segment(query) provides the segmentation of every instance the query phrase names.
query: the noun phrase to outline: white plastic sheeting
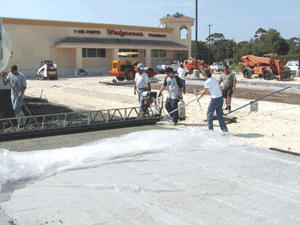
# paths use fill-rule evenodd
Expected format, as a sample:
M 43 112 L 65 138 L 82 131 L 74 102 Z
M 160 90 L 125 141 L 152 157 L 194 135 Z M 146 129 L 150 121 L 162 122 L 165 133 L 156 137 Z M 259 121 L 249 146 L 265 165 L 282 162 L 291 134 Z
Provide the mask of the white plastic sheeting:
M 1 17 L 0 20 L 0 72 L 2 72 L 7 66 L 11 57 L 12 57 L 12 43 L 8 33 L 6 31 L 1 22 Z M 1 84 L 2 86 L 2 81 Z
M 126 135 L 102 140 L 78 147 L 19 153 L 1 149 L 0 170 L 2 189 L 0 199 L 2 209 L 15 220 L 16 224 L 166 224 L 300 224 L 300 159 L 296 156 L 275 152 L 249 145 L 247 143 L 235 140 L 228 134 L 198 129 L 186 129 L 182 130 L 155 130 L 131 133 Z

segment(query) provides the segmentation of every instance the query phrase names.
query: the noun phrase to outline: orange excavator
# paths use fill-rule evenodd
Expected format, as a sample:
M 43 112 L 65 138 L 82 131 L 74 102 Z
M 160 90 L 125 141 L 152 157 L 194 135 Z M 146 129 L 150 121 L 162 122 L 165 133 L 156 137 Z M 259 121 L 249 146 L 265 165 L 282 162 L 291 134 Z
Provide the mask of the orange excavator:
M 252 55 L 246 55 L 241 57 L 242 62 L 242 66 L 241 73 L 242 71 L 244 77 L 247 78 L 251 78 L 252 74 L 256 74 L 262 77 L 266 80 L 270 80 L 274 78 L 274 76 L 278 76 L 280 81 L 284 80 L 285 79 L 290 78 L 290 72 L 288 68 L 281 65 L 280 61 L 277 56 L 279 56 L 275 53 L 271 54 L 265 54 L 261 57 L 256 56 Z
M 191 57 L 190 56 L 188 60 L 184 60 L 183 64 L 183 68 L 184 67 L 188 69 L 189 69 L 189 73 L 192 74 L 194 69 L 195 69 L 196 62 L 194 58 Z M 197 60 L 197 68 L 200 70 L 207 68 L 209 68 L 209 65 L 205 63 L 204 64 L 204 60 Z

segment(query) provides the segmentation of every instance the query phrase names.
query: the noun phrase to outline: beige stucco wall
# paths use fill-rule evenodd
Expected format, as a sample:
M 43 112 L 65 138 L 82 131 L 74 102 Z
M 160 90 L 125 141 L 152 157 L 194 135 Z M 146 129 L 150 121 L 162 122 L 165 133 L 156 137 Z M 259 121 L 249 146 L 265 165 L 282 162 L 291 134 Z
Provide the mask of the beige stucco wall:
M 85 37 L 117 38 L 124 39 L 133 39 L 166 40 L 178 42 L 189 46 L 189 40 L 179 40 L 180 30 L 169 28 L 158 28 L 116 25 L 102 24 L 80 23 L 53 21 L 31 20 L 21 19 L 3 18 L 2 22 L 11 38 L 13 46 L 13 56 L 6 71 L 12 63 L 18 65 L 19 70 L 26 75 L 34 75 L 39 66 L 41 61 L 46 60 L 51 60 L 58 65 L 58 72 L 63 74 L 74 73 L 74 69 L 82 67 L 87 70 L 96 71 L 101 70 L 106 74 L 111 68 L 111 64 L 112 60 L 118 59 L 118 55 L 119 49 L 139 49 L 139 58 L 133 60 L 139 61 L 150 67 L 151 61 L 151 49 L 162 49 L 167 50 L 167 58 L 174 58 L 174 50 L 187 50 L 187 48 L 175 48 L 164 46 L 153 46 L 153 47 L 125 45 L 115 46 L 107 46 L 91 44 L 85 45 L 74 44 L 56 45 L 57 42 L 68 36 Z M 82 48 L 106 48 L 106 58 L 82 58 Z M 109 35 L 109 30 L 121 31 L 133 34 L 142 33 L 144 36 L 128 35 L 121 36 L 119 35 Z M 87 33 L 91 31 L 97 31 L 93 34 Z M 159 35 L 154 38 L 153 35 Z
M 13 56 L 10 61 L 10 65 L 13 64 L 17 64 L 20 71 L 25 71 L 25 74 L 35 74 L 36 71 L 40 66 L 41 61 L 46 60 L 51 60 L 58 65 L 58 68 L 71 67 L 76 67 L 75 58 L 75 49 L 59 49 L 55 48 L 55 42 L 58 38 L 68 36 L 68 31 L 64 28 L 55 27 L 39 26 L 18 25 L 14 25 L 6 24 L 5 27 L 8 31 L 9 34 L 12 41 L 13 49 Z
M 191 50 L 192 44 L 191 39 L 192 35 L 191 28 L 194 24 L 194 21 L 181 21 L 167 20 L 163 20 L 160 22 L 164 25 L 163 26 L 173 29 L 172 35 L 172 41 L 188 46 L 187 51 L 188 49 L 188 57 L 191 57 Z M 186 35 L 183 39 L 181 36 L 181 32 L 183 27 L 186 27 Z
M 76 54 L 76 49 L 72 48 L 67 48 L 69 49 L 53 49 L 52 53 L 50 58 L 55 60 L 53 61 L 57 64 L 58 68 L 75 68 L 76 66 L 76 60 L 75 62 Z
M 104 58 L 83 58 L 83 68 L 102 68 L 104 64 L 105 65 L 110 65 L 113 60 L 113 50 L 111 49 L 106 49 L 106 57 Z

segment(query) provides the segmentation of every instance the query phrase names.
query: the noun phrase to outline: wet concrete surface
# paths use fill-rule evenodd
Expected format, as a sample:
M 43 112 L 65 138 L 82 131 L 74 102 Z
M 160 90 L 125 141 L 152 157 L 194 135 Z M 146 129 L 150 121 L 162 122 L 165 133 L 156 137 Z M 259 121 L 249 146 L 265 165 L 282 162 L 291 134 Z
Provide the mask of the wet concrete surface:
M 158 125 L 148 125 L 146 126 L 140 126 L 124 128 L 120 128 L 105 130 L 94 131 L 88 132 L 59 135 L 36 138 L 8 141 L 2 141 L 0 144 L 1 148 L 6 149 L 12 151 L 22 152 L 40 150 L 46 150 L 60 148 L 74 147 L 99 140 L 107 138 L 120 136 L 129 133 L 147 130 L 158 129 L 163 129 L 163 127 Z

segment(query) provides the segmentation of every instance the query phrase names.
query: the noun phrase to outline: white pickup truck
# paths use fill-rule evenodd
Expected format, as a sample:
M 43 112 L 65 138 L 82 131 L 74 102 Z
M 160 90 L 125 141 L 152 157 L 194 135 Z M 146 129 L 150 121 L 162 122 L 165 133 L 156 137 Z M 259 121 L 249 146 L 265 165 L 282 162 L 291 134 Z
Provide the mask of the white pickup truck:
M 289 60 L 285 66 L 289 68 L 291 71 L 295 71 L 298 70 L 299 66 L 299 61 L 295 60 L 291 60 L 290 62 Z
M 220 62 L 214 62 L 210 67 L 210 69 L 214 71 L 214 72 L 218 72 L 223 71 L 223 64 Z
M 173 68 L 174 73 L 177 73 L 177 69 L 179 68 L 181 63 L 183 62 L 179 61 L 174 61 L 169 65 L 157 65 L 157 69 L 158 71 L 163 73 L 167 67 L 169 67 Z

